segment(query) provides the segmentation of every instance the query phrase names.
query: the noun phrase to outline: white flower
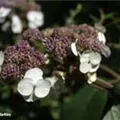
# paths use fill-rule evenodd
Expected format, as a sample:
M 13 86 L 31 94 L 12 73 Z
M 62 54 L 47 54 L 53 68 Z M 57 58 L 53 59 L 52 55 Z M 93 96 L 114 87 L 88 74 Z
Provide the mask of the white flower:
M 25 74 L 24 78 L 18 83 L 18 85 L 17 89 L 19 93 L 23 96 L 24 96 L 25 100 L 28 102 L 32 102 L 37 99 L 39 98 L 43 98 L 47 96 L 49 93 L 51 88 L 51 86 L 52 88 L 57 80 L 57 78 L 55 77 L 45 78 L 44 80 L 43 75 L 43 71 L 41 69 L 37 68 L 33 68 L 29 70 L 25 73 Z
M 75 56 L 79 56 L 80 61 L 80 65 L 79 68 L 80 72 L 85 73 L 83 74 L 87 74 L 88 78 L 88 84 L 91 84 L 97 80 L 97 76 L 96 72 L 98 69 L 100 65 L 100 63 L 102 58 L 100 53 L 88 50 L 87 50 L 82 53 L 81 53 L 77 50 L 76 43 L 72 43 L 71 45 L 71 49 L 73 53 Z
M 38 11 L 29 11 L 27 14 L 28 24 L 29 28 L 36 28 L 42 26 L 44 23 L 44 14 L 42 12 Z
M 0 23 L 3 23 L 4 22 L 6 17 L 7 17 L 11 10 L 10 8 L 0 7 Z
M 21 33 L 22 31 L 22 23 L 20 19 L 17 15 L 13 15 L 12 18 L 12 25 L 11 25 L 13 33 Z
M 1 50 L 0 53 L 0 73 L 1 71 L 1 67 L 4 61 L 4 54 Z
M 102 32 L 98 32 L 98 40 L 104 44 L 106 43 L 106 39 L 104 34 Z
M 80 57 L 80 64 L 79 69 L 82 73 L 95 72 L 96 72 L 99 67 L 101 60 L 102 59 L 100 54 L 97 52 L 90 51 L 86 51 L 82 53 Z
M 76 43 L 72 43 L 71 45 L 71 49 L 73 53 L 75 56 L 79 56 L 80 58 L 80 63 L 79 70 L 83 73 L 94 72 L 98 70 L 96 69 L 98 69 L 102 58 L 100 54 L 98 52 L 90 51 L 88 50 L 83 52 L 82 55 L 78 50 L 77 52 Z

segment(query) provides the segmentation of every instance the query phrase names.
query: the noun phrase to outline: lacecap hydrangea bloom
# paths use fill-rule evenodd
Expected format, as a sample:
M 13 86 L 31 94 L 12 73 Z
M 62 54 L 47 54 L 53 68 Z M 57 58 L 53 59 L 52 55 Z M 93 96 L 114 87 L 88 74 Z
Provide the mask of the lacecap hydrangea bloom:
M 110 56 L 111 52 L 109 48 L 106 44 L 106 39 L 104 33 L 93 27 L 86 24 L 81 24 L 83 25 L 75 25 L 60 27 L 52 29 L 40 31 L 38 29 L 32 28 L 25 31 L 22 36 L 22 40 L 13 46 L 11 46 L 7 47 L 3 54 L 1 54 L 2 58 L 0 62 L 1 63 L 0 65 L 1 69 L 0 76 L 1 79 L 6 80 L 11 79 L 11 80 L 15 79 L 20 80 L 17 87 L 18 92 L 24 97 L 26 101 L 31 102 L 38 99 L 38 98 L 42 98 L 46 97 L 49 93 L 51 88 L 54 87 L 55 84 L 59 77 L 65 81 L 67 78 L 67 73 L 73 74 L 72 73 L 70 69 L 71 66 L 75 67 L 75 69 L 79 68 L 79 71 L 84 74 L 87 75 L 88 79 L 87 80 L 88 84 L 91 84 L 97 80 L 97 71 L 99 68 L 100 64 L 102 60 L 102 55 L 106 57 Z M 44 67 L 50 71 L 49 76 L 51 77 L 43 77 L 43 73 L 42 68 L 44 71 L 43 67 Z M 38 50 L 36 46 L 36 44 L 41 46 L 45 49 L 42 53 L 41 51 L 43 50 Z M 75 57 L 79 58 L 79 66 L 76 65 L 78 65 L 78 61 Z M 49 62 L 46 63 L 47 59 Z M 69 58 L 73 58 L 72 60 Z M 54 61 L 56 60 L 57 62 Z M 64 74 L 59 74 L 62 73 Z

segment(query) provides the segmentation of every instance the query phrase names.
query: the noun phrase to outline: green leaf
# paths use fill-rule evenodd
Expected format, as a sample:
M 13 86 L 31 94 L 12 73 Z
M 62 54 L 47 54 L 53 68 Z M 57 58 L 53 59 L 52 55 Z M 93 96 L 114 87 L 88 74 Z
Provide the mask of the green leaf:
M 114 85 L 114 89 L 113 89 L 115 93 L 118 93 L 116 94 L 120 95 L 120 82 L 119 82 Z
M 120 105 L 113 105 L 109 111 L 108 112 L 103 119 L 104 120 L 120 120 Z
M 61 115 L 63 120 L 100 120 L 102 113 L 103 110 L 107 101 L 108 94 L 107 93 L 107 92 L 97 89 L 93 87 L 89 86 L 86 85 L 86 86 L 80 89 L 73 98 L 70 102 L 63 105 L 63 109 L 61 111 L 62 114 Z

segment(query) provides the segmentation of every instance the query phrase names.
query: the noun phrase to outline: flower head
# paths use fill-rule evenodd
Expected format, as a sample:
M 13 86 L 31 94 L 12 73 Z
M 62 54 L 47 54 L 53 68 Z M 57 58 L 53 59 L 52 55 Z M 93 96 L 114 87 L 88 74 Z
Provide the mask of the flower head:
M 53 30 L 53 32 L 50 37 L 46 38 L 47 39 L 43 42 L 45 42 L 45 46 L 47 47 L 48 51 L 49 52 L 54 56 L 60 60 L 62 60 L 68 56 L 70 52 L 70 46 L 72 39 L 72 31 L 66 27 L 60 27 L 62 28 L 57 28 Z
M 5 58 L 4 63 L 2 67 L 2 69 L 1 78 L 5 79 L 9 79 L 10 74 L 11 74 L 13 75 L 10 75 L 14 78 L 17 79 L 21 77 L 21 75 L 25 73 L 25 71 L 29 70 L 30 69 L 35 67 L 39 67 L 45 63 L 45 59 L 44 54 L 36 50 L 32 47 L 31 47 L 27 41 L 22 41 L 20 42 L 14 46 L 9 46 L 5 51 Z M 15 71 L 16 68 L 17 73 L 15 74 L 13 74 L 12 73 L 13 71 L 13 67 Z M 8 73 L 7 75 L 8 72 L 6 71 L 9 71 L 9 75 Z
M 24 97 L 27 102 L 32 102 L 37 99 L 39 98 L 43 98 L 47 96 L 49 93 L 52 86 L 53 86 L 57 79 L 54 76 L 54 81 L 52 76 L 52 78 L 45 78 L 44 80 L 43 75 L 43 71 L 41 69 L 37 68 L 33 68 L 33 69 L 28 70 L 25 74 L 24 78 L 18 83 L 18 85 L 17 89 L 20 94 Z M 52 82 L 53 80 L 54 82 L 54 83 Z

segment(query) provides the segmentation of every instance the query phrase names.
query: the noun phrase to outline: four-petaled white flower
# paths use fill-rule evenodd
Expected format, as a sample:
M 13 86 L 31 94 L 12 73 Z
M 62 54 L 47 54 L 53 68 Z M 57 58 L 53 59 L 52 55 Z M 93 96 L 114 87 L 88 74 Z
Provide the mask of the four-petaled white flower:
M 4 54 L 1 50 L 0 53 L 0 73 L 1 71 L 1 67 L 4 61 Z
M 5 19 L 9 14 L 11 10 L 10 8 L 2 7 L 0 7 L 0 23 L 2 23 L 6 20 Z
M 29 11 L 27 14 L 28 24 L 29 28 L 36 28 L 42 26 L 44 23 L 44 14 L 40 11 Z
M 95 72 L 96 72 L 99 67 L 101 60 L 102 59 L 101 54 L 97 53 L 99 52 L 90 51 L 88 50 L 83 52 L 82 55 L 78 50 L 77 52 L 76 43 L 72 43 L 71 45 L 71 49 L 75 56 L 79 56 L 80 58 L 80 64 L 79 69 L 82 73 Z
M 25 73 L 25 74 L 24 78 L 18 83 L 17 89 L 19 93 L 23 96 L 24 96 L 25 100 L 28 102 L 32 102 L 37 99 L 39 98 L 43 98 L 47 96 L 49 94 L 51 87 L 53 87 L 55 83 L 57 80 L 57 78 L 55 77 L 43 78 L 43 71 L 41 69 L 37 68 L 33 68 L 29 70 Z
M 12 28 L 13 33 L 21 33 L 22 31 L 22 23 L 19 17 L 20 16 L 14 15 L 12 17 L 12 23 L 11 28 L 12 26 L 11 30 Z
M 97 52 L 90 51 L 87 51 L 83 52 L 80 56 L 80 65 L 79 70 L 83 73 L 96 72 L 99 67 L 101 60 L 102 59 L 100 54 Z

